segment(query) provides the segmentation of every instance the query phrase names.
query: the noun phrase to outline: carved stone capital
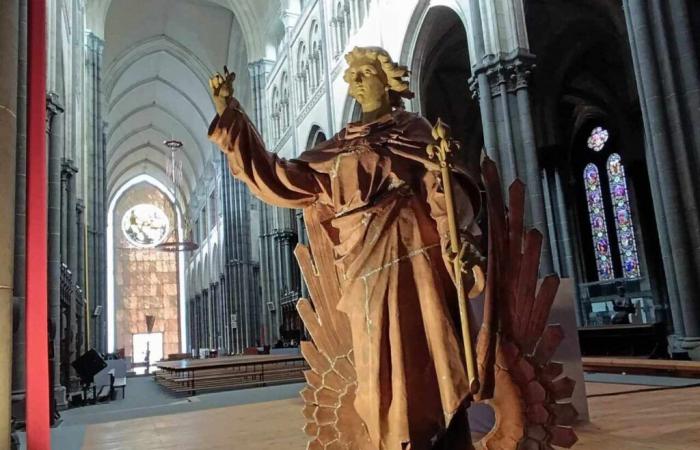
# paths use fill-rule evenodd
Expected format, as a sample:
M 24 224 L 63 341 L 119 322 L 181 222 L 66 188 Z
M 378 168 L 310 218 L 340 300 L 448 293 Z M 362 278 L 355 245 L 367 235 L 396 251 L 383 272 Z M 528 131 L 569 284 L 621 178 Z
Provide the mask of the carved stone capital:
M 503 85 L 505 85 L 507 92 L 514 92 L 528 87 L 532 72 L 535 68 L 535 56 L 523 50 L 520 50 L 511 54 L 503 55 L 487 55 L 482 62 L 473 68 L 472 76 L 469 80 L 469 87 L 473 98 L 479 99 L 479 76 L 485 74 L 489 84 L 489 88 L 493 98 L 501 94 Z
M 79 169 L 74 163 L 72 159 L 62 158 L 61 164 L 61 168 L 62 176 L 69 178 L 78 173 Z
M 48 116 L 53 116 L 64 112 L 64 107 L 60 100 L 60 96 L 54 92 L 48 92 L 46 98 L 46 108 L 48 113 L 47 118 L 53 118 Z
M 299 18 L 299 14 L 294 11 L 289 10 L 285 10 L 281 12 L 281 19 L 285 27 L 285 29 L 289 29 L 293 28 Z
M 64 113 L 64 107 L 60 101 L 60 97 L 57 93 L 53 92 L 48 92 L 46 98 L 46 110 L 47 110 L 45 127 L 47 133 L 51 131 L 51 125 L 53 120 L 60 114 Z

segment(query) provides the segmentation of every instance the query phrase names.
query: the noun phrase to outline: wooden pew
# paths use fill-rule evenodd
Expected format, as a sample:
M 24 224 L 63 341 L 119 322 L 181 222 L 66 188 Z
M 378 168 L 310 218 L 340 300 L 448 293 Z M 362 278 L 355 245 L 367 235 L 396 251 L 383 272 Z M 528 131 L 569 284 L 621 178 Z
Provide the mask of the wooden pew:
M 169 361 L 157 363 L 159 369 L 154 375 L 154 380 L 166 389 L 176 393 L 187 393 L 194 396 L 199 391 L 234 389 L 304 381 L 303 371 L 309 369 L 302 355 L 255 355 L 191 360 Z
M 700 378 L 700 362 L 691 361 L 648 359 L 617 357 L 582 357 L 583 367 L 585 371 L 594 372 L 625 373 L 630 374 L 649 374 L 679 376 L 693 378 Z

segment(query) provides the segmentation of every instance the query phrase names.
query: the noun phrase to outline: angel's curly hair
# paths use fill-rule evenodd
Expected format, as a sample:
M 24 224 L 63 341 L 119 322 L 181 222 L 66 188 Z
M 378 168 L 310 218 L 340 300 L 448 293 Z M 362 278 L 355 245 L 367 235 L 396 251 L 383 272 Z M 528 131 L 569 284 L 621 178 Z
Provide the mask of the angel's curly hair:
M 395 63 L 387 51 L 379 47 L 356 47 L 344 56 L 349 66 L 358 59 L 368 59 L 377 61 L 379 66 L 386 76 L 390 102 L 393 107 L 403 107 L 403 98 L 410 99 L 414 97 L 414 93 L 409 89 L 408 76 L 410 72 L 407 67 Z M 347 70 L 343 78 L 349 82 Z

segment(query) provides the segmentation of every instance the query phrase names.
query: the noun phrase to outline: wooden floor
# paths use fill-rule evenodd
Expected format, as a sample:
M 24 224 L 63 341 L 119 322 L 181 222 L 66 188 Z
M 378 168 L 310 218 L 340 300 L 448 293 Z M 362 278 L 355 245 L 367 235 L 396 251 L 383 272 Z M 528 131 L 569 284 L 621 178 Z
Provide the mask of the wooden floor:
M 576 449 L 617 450 L 681 450 L 700 449 L 700 387 L 649 391 L 650 386 L 639 386 L 640 391 L 630 393 L 628 389 L 636 387 L 629 385 L 614 385 L 619 387 L 621 394 L 595 397 L 589 398 L 589 408 L 591 415 L 591 423 L 579 428 L 580 442 Z M 590 396 L 599 387 L 590 382 L 587 386 Z M 608 389 L 612 385 L 601 385 Z
M 153 450 L 219 450 L 228 449 L 265 450 L 304 450 L 306 441 L 302 432 L 301 401 L 296 399 L 246 405 L 92 425 L 87 427 L 83 450 L 105 450 L 128 449 Z M 649 386 L 642 386 L 587 383 L 591 419 L 591 423 L 578 428 L 580 440 L 575 448 L 579 450 L 681 450 L 700 449 L 700 387 L 649 391 Z

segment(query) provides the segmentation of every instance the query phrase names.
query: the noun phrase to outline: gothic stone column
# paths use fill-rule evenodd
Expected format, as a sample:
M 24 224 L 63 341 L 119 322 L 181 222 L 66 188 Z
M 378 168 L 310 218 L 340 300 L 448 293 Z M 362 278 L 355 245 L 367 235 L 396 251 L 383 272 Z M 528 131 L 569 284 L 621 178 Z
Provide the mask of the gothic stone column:
M 700 302 L 697 297 L 700 286 L 700 223 L 699 210 L 700 186 L 697 182 L 700 147 L 700 139 L 692 139 L 698 133 L 697 124 L 692 119 L 698 115 L 699 100 L 698 93 L 697 65 L 691 62 L 677 63 L 682 58 L 697 58 L 690 38 L 681 42 L 677 39 L 669 39 L 673 34 L 689 36 L 683 20 L 679 18 L 677 9 L 686 9 L 684 0 L 670 3 L 658 1 L 624 0 L 623 3 L 645 129 L 645 151 L 669 299 L 672 309 L 675 338 L 671 343 L 674 350 L 687 350 L 695 359 L 700 359 Z
M 66 322 L 61 328 L 61 340 L 63 348 L 61 362 L 63 383 L 66 388 L 70 388 L 70 380 L 75 379 L 77 375 L 70 363 L 78 357 L 75 353 L 75 338 L 77 334 L 76 309 L 76 286 L 80 283 L 77 277 L 78 243 L 78 229 L 76 221 L 76 176 L 79 169 L 74 165 L 72 160 L 63 158 L 61 177 L 62 182 L 61 235 L 62 247 L 61 262 L 67 266 L 70 277 L 70 289 L 72 293 L 67 304 L 62 305 Z
M 9 0 L 0 3 L 0 139 L 3 143 L 0 147 L 0 156 L 3 162 L 0 166 L 0 216 L 5 219 L 0 221 L 0 448 L 10 448 L 12 368 L 12 354 L 13 266 L 14 220 L 15 180 L 15 159 L 17 131 L 17 98 L 19 5 L 17 0 Z
M 102 72 L 102 60 L 104 41 L 92 33 L 86 33 L 86 67 L 85 86 L 87 127 L 85 127 L 87 147 L 86 162 L 83 166 L 87 172 L 85 176 L 87 183 L 85 195 L 85 225 L 87 232 L 87 240 L 84 244 L 87 248 L 87 255 L 85 259 L 83 286 L 89 311 L 87 317 L 90 326 L 86 333 L 90 341 L 86 346 L 95 348 L 99 351 L 106 351 L 106 289 L 106 183 L 105 144 L 103 113 Z M 96 306 L 101 306 L 101 316 L 93 316 Z
M 14 236 L 13 323 L 12 353 L 13 357 L 12 372 L 12 415 L 16 426 L 24 427 L 25 407 L 25 300 L 26 224 L 26 121 L 27 71 L 27 0 L 19 0 L 19 9 L 18 68 L 17 75 L 17 106 L 16 113 L 17 123 L 16 142 Z
M 76 302 L 75 306 L 76 316 L 75 322 L 76 326 L 75 343 L 75 350 L 76 358 L 80 356 L 87 350 L 85 336 L 85 321 L 87 314 L 85 305 L 84 282 L 84 270 L 85 252 L 84 231 L 85 227 L 84 222 L 84 204 L 82 199 L 77 199 L 75 206 L 75 229 L 77 253 L 75 272 L 74 271 L 77 288 L 80 294 L 76 298 Z
M 65 225 L 62 230 L 66 235 L 61 237 L 65 247 L 65 253 L 62 253 L 62 260 L 74 274 L 73 280 L 77 282 L 76 274 L 76 270 L 78 255 L 76 219 L 76 176 L 78 173 L 78 169 L 70 159 L 64 159 L 62 163 L 62 180 L 64 180 L 63 191 L 66 194 L 63 200 L 62 221 Z
M 515 178 L 519 178 L 526 183 L 526 225 L 538 229 L 543 235 L 540 269 L 543 275 L 553 272 L 553 264 L 546 217 L 544 196 L 542 186 L 542 174 L 535 140 L 529 94 L 529 79 L 534 66 L 534 55 L 520 49 L 512 53 L 498 56 L 488 55 L 474 67 L 471 82 L 472 94 L 479 99 L 484 129 L 485 146 L 490 157 L 498 163 L 504 183 L 504 193 Z
M 540 269 L 542 276 L 552 272 L 553 266 L 542 185 L 542 173 L 534 135 L 528 85 L 535 58 L 530 52 L 522 1 L 504 2 L 497 0 L 475 0 L 468 3 L 470 22 L 468 39 L 470 46 L 470 55 L 473 61 L 470 87 L 473 95 L 478 98 L 481 111 L 484 136 L 484 145 L 487 153 L 499 166 L 506 189 L 515 178 L 521 178 L 527 185 L 526 198 L 526 226 L 538 229 L 543 235 Z
M 271 287 L 274 282 L 270 257 L 272 239 L 270 217 L 272 207 L 260 203 L 259 226 L 259 238 L 260 283 L 256 282 L 250 254 L 250 234 L 249 221 L 241 232 L 245 234 L 245 279 L 249 287 L 243 305 L 246 308 L 238 310 L 237 319 L 237 327 L 244 332 L 239 334 L 245 343 L 239 349 L 243 350 L 245 346 L 254 345 L 270 339 L 269 311 L 266 303 L 271 300 Z M 249 64 L 251 78 L 252 100 L 255 106 L 254 123 L 268 144 L 274 124 L 268 120 L 269 114 L 265 97 L 265 88 L 268 77 L 274 64 L 271 60 L 261 59 Z M 243 202 L 249 206 L 251 201 L 249 191 L 245 188 Z M 258 293 L 259 285 L 262 289 L 262 300 Z M 226 177 L 230 178 L 230 174 L 226 173 Z M 245 315 L 241 315 L 245 311 L 249 312 Z
M 51 343 L 49 353 L 51 362 L 50 366 L 55 405 L 60 408 L 66 406 L 65 389 L 60 382 L 60 276 L 61 238 L 60 234 L 61 216 L 61 156 L 63 152 L 63 133 L 64 123 L 62 115 L 64 111 L 57 94 L 49 93 L 47 97 L 48 148 L 48 272 L 49 326 L 49 338 Z

